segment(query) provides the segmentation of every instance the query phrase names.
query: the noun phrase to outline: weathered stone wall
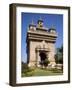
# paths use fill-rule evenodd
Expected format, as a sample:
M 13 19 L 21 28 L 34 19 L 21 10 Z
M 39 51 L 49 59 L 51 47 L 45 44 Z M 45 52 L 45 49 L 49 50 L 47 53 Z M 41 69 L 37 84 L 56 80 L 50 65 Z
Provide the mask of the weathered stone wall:
M 30 55 L 29 62 L 29 66 L 34 66 L 36 63 L 37 62 L 36 57 L 37 57 L 36 54 L 35 48 L 40 44 L 42 43 L 40 42 L 30 41 Z
M 48 47 L 50 50 L 49 55 L 48 53 L 50 64 L 55 64 L 55 44 L 53 43 L 48 43 Z

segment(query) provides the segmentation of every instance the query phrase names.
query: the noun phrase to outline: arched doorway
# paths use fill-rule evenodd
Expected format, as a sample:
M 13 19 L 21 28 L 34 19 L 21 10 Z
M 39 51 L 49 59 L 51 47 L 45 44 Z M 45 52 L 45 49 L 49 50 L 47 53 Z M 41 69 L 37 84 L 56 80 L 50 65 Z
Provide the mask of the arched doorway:
M 40 57 L 40 64 L 43 64 L 44 62 L 47 58 L 46 52 L 44 51 L 40 51 L 40 55 L 39 53 Z

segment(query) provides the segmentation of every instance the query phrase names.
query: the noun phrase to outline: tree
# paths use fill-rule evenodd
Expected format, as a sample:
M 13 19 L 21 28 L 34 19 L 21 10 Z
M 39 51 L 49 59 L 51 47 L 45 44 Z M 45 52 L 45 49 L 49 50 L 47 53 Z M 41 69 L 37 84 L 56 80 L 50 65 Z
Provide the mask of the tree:
M 63 64 L 63 44 L 60 48 L 57 48 L 56 52 L 57 50 L 55 57 L 55 59 L 56 63 Z
M 28 71 L 29 68 L 27 63 L 24 63 L 22 60 L 21 64 L 22 62 L 21 66 L 22 70 L 22 72 Z

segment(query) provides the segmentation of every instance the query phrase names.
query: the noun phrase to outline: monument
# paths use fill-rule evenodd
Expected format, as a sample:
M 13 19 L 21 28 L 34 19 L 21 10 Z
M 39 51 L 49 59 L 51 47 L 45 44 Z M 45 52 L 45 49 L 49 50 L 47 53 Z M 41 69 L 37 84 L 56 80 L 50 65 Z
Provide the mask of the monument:
M 55 44 L 57 36 L 57 33 L 55 28 L 53 27 L 49 28 L 49 29 L 45 27 L 44 28 L 43 21 L 42 19 L 39 19 L 37 23 L 37 25 L 32 22 L 33 23 L 29 24 L 28 30 L 27 33 L 27 37 L 26 41 L 27 45 L 27 62 L 29 67 L 34 66 L 40 67 L 40 62 L 43 60 L 48 59 L 51 66 L 52 64 L 52 66 L 56 65 L 55 60 Z

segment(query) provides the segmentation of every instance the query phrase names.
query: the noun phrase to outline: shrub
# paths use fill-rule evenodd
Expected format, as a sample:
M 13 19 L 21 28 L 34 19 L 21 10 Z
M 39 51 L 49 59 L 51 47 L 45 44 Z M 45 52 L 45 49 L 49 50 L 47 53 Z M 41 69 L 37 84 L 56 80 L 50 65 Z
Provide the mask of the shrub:
M 49 63 L 49 61 L 47 60 L 44 61 L 44 66 L 47 67 Z
M 45 60 L 40 62 L 40 65 L 43 66 L 47 67 L 49 63 L 49 61 L 50 60 L 46 59 Z
M 22 62 L 22 76 L 32 76 L 34 72 L 35 68 L 36 67 L 28 67 L 28 64 Z
M 27 64 L 26 63 L 22 63 L 22 72 L 25 72 L 29 70 L 29 68 Z

